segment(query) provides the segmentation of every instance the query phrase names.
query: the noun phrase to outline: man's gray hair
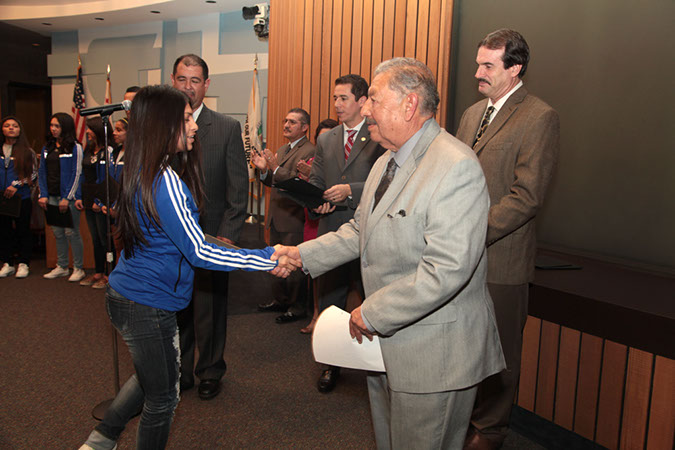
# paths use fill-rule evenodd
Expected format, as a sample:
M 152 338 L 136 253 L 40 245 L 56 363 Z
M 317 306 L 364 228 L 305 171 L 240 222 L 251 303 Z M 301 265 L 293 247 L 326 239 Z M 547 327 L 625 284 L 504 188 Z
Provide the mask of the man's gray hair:
M 391 73 L 391 77 L 388 84 L 389 88 L 399 93 L 403 96 L 412 93 L 418 94 L 421 98 L 420 104 L 422 112 L 428 113 L 432 115 L 436 113 L 440 100 L 434 77 L 431 71 L 426 65 L 415 59 L 411 58 L 398 57 L 383 62 L 378 65 L 374 72 L 374 76 L 386 73 Z

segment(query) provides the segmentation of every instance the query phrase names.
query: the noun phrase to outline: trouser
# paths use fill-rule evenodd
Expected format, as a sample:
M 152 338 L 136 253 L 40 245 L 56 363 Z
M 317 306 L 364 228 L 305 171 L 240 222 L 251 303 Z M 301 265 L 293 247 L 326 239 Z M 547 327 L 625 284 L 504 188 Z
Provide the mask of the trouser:
M 102 274 L 106 273 L 107 234 L 107 216 L 101 212 L 96 212 L 87 208 L 85 211 L 85 215 L 91 236 L 94 253 L 95 267 L 95 272 L 98 274 Z M 111 239 L 111 252 L 115 255 L 114 243 Z M 110 269 L 114 268 L 114 260 Z
M 129 420 L 142 409 L 137 435 L 136 449 L 163 449 L 166 445 L 175 409 L 179 400 L 179 367 L 180 355 L 178 345 L 178 334 L 175 312 L 155 308 L 137 303 L 127 299 L 109 286 L 106 296 L 107 310 L 112 323 L 122 336 L 129 349 L 136 373 L 129 378 L 108 408 L 102 421 L 88 439 L 86 443 L 96 449 L 109 449 L 113 447 Z
M 0 215 L 0 263 L 7 263 L 12 265 L 16 255 L 16 262 L 29 265 L 32 251 L 33 242 L 30 227 L 30 222 L 32 211 L 32 200 L 31 197 L 21 200 L 21 208 L 19 217 L 16 218 L 4 215 Z
M 506 364 L 506 369 L 486 379 L 478 385 L 478 391 L 471 419 L 471 424 L 489 439 L 500 442 L 506 437 L 512 407 L 519 380 L 521 360 L 523 330 L 527 319 L 528 301 L 528 284 L 514 285 L 504 285 L 488 283 L 488 289 L 493 300 L 496 320 Z
M 401 449 L 437 449 L 458 450 L 462 449 L 468 427 L 477 388 L 473 386 L 465 389 L 430 393 L 407 393 L 394 391 L 389 388 L 386 374 L 369 373 L 367 381 L 372 418 L 378 450 Z
M 177 313 L 178 324 L 180 336 L 181 360 L 181 379 L 183 383 L 190 384 L 194 383 L 193 368 L 195 374 L 202 380 L 221 379 L 225 374 L 227 367 L 223 357 L 226 342 L 228 289 L 229 272 L 210 271 L 201 269 L 195 269 L 194 287 L 192 300 L 185 309 Z M 195 344 L 199 351 L 199 356 L 195 368 Z
M 276 301 L 281 304 L 288 305 L 288 311 L 300 315 L 307 314 L 307 276 L 300 270 L 295 270 L 285 279 L 276 279 L 275 284 Z M 270 241 L 272 245 L 281 244 L 287 246 L 296 246 L 303 242 L 303 232 L 282 232 L 276 231 L 273 222 L 270 228 Z
M 79 229 L 80 223 L 80 212 L 75 206 L 75 201 L 69 201 L 69 207 L 72 217 L 73 227 L 69 228 L 54 226 L 50 226 L 55 236 L 57 255 L 57 265 L 63 268 L 69 268 L 68 246 L 70 245 L 73 257 L 73 266 L 78 269 L 83 269 L 83 245 Z M 48 204 L 58 206 L 61 197 L 49 195 L 48 200 Z

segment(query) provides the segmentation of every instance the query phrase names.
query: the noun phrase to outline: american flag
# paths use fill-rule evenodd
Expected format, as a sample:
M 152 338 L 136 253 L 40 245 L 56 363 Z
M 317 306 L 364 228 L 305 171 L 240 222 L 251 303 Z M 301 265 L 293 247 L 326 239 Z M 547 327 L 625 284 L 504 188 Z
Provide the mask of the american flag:
M 74 89 L 73 96 L 72 114 L 74 119 L 77 140 L 80 142 L 84 141 L 86 127 L 84 118 L 80 116 L 80 110 L 86 107 L 85 100 L 82 76 L 82 67 L 79 63 L 77 71 L 77 78 Z

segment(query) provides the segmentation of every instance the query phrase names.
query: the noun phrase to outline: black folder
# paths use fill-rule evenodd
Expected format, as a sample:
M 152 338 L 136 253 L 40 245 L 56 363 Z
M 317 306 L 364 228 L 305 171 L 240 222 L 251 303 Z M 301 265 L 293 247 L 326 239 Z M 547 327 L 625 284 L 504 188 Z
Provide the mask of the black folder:
M 73 228 L 73 221 L 71 213 L 69 208 L 67 208 L 65 213 L 61 213 L 58 205 L 54 205 L 48 204 L 46 212 L 46 221 L 48 225 L 69 228 Z
M 20 214 L 21 208 L 21 203 L 22 201 L 21 196 L 15 193 L 11 198 L 7 198 L 0 194 L 0 214 L 16 218 L 18 218 Z
M 274 184 L 274 187 L 279 189 L 279 193 L 289 198 L 302 206 L 312 210 L 327 202 L 323 197 L 324 191 L 302 179 L 296 177 L 291 179 L 285 180 Z M 336 210 L 342 210 L 346 209 L 346 205 L 342 204 L 336 204 Z
M 231 249 L 240 249 L 240 247 L 238 247 L 211 235 L 205 233 L 205 238 L 206 242 L 217 245 L 221 247 L 225 247 Z

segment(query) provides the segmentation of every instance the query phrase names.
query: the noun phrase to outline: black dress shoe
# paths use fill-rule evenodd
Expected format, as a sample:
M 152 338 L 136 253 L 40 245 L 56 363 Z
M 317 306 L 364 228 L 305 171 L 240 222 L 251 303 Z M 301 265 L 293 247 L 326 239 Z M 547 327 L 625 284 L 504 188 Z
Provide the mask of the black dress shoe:
M 294 322 L 307 317 L 307 314 L 296 314 L 291 312 L 287 312 L 284 314 L 279 316 L 275 319 L 276 323 L 282 324 L 285 323 L 289 323 Z
M 334 367 L 323 371 L 318 381 L 317 385 L 319 392 L 326 393 L 331 392 L 334 388 L 336 384 L 340 374 L 340 368 Z
M 288 308 L 287 306 L 282 305 L 275 301 L 265 304 L 258 304 L 257 308 L 259 312 L 286 312 Z
M 209 379 L 205 380 L 201 380 L 198 390 L 199 397 L 203 400 L 211 399 L 218 395 L 220 391 L 220 380 L 214 379 Z

